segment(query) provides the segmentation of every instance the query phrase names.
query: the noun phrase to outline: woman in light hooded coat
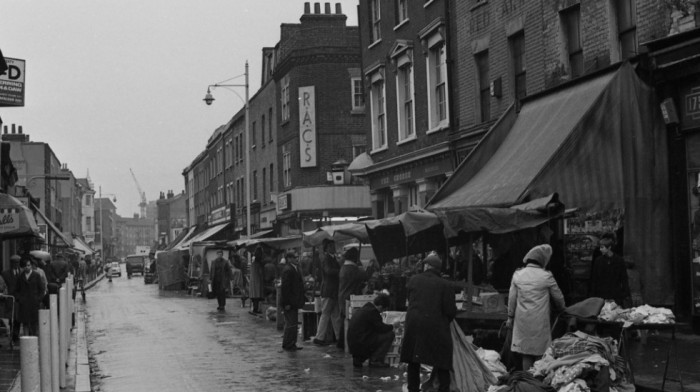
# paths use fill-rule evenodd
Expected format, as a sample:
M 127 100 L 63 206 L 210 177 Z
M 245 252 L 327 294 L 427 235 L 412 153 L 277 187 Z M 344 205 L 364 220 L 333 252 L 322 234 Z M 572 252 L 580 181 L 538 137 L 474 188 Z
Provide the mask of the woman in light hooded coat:
M 542 356 L 551 342 L 550 303 L 553 303 L 557 310 L 563 310 L 565 306 L 564 297 L 551 272 L 544 269 L 550 261 L 552 253 L 551 245 L 537 245 L 529 251 L 524 258 L 525 267 L 516 270 L 513 275 L 509 292 L 508 303 L 508 317 L 507 326 L 513 328 L 511 351 L 521 354 L 523 370 L 527 371 L 538 358 Z

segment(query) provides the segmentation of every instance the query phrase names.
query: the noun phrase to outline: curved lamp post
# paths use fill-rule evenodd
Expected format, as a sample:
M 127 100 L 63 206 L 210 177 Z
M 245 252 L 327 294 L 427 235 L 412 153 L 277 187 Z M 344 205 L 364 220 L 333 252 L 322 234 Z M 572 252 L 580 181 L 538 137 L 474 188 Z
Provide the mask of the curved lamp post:
M 249 238 L 251 234 L 250 201 L 250 152 L 249 129 L 250 131 L 249 110 L 249 80 L 248 63 L 246 60 L 245 67 L 245 84 L 221 84 L 219 83 L 208 86 L 204 100 L 207 105 L 211 105 L 215 99 L 211 93 L 211 88 L 222 87 L 245 87 L 245 171 L 245 182 L 246 226 L 246 234 Z

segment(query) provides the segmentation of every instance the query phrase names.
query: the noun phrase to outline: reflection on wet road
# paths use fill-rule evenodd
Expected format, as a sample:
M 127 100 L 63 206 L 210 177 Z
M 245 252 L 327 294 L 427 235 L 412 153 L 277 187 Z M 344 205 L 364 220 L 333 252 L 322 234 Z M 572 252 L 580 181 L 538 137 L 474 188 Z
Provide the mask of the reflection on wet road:
M 277 330 L 274 322 L 249 315 L 238 300 L 229 299 L 225 313 L 216 312 L 216 301 L 188 296 L 183 292 L 159 292 L 157 285 L 145 285 L 140 275 L 127 280 L 125 273 L 122 278 L 114 278 L 112 283 L 104 280 L 88 292 L 87 305 L 88 321 L 87 325 L 88 341 L 93 373 L 93 390 L 106 392 L 163 391 L 401 391 L 404 381 L 403 370 L 397 368 L 353 370 L 351 356 L 333 347 L 317 347 L 305 342 L 303 351 L 292 353 L 281 351 L 281 332 Z

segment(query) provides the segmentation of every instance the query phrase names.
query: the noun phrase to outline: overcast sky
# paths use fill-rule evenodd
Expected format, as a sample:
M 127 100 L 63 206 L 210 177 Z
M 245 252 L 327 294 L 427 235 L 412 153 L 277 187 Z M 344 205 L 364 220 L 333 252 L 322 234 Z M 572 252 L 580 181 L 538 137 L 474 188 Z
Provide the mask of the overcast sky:
M 273 47 L 279 40 L 280 23 L 298 23 L 305 3 L 301 0 L 62 0 L 3 0 L 0 9 L 0 48 L 6 57 L 26 60 L 25 83 L 25 107 L 0 108 L 0 113 L 5 125 L 20 124 L 32 141 L 48 143 L 61 162 L 67 164 L 77 178 L 90 176 L 96 189 L 101 186 L 103 196 L 116 193 L 118 214 L 128 217 L 139 211 L 139 193 L 128 169 L 133 170 L 149 201 L 157 199 L 160 192 L 185 190 L 182 171 L 205 147 L 207 139 L 217 127 L 227 122 L 244 104 L 233 92 L 222 88 L 215 91 L 216 101 L 209 107 L 202 101 L 208 85 L 243 74 L 245 61 L 250 61 L 250 96 L 260 87 L 261 47 Z M 340 3 L 350 25 L 357 25 L 356 0 L 333 0 L 331 4 Z M 229 82 L 236 84 L 245 82 L 242 77 Z M 243 98 L 244 88 L 234 88 Z

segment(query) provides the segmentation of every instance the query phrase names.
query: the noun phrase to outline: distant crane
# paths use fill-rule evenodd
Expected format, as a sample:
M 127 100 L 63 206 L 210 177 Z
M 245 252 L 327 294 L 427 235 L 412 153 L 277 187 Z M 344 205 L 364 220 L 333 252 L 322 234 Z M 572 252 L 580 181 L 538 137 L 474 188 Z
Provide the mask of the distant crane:
M 132 169 L 130 167 L 130 171 L 133 179 L 135 183 L 141 200 L 139 204 L 141 218 L 146 218 L 147 204 L 146 196 L 141 187 Z

